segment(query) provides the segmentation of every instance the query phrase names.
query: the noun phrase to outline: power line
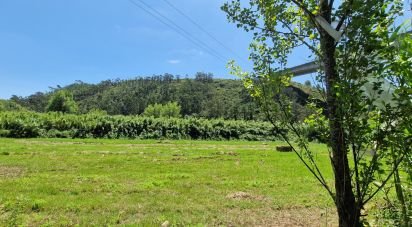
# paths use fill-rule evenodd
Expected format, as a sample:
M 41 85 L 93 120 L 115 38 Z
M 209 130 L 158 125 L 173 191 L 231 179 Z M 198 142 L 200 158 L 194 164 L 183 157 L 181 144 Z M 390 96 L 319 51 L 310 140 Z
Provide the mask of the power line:
M 234 55 L 241 60 L 242 60 L 242 57 L 241 57 L 234 51 L 219 40 L 212 34 L 206 30 L 199 24 L 195 21 L 189 16 L 177 7 L 167 0 L 162 0 L 165 2 L 176 11 L 181 15 L 184 17 L 200 30 L 206 34 L 206 35 L 212 39 L 222 47 L 233 54 Z
M 217 55 L 214 50 L 209 50 L 207 45 L 206 47 L 200 42 L 194 38 L 193 39 L 192 35 L 181 28 L 169 19 L 153 8 L 140 0 L 137 0 L 142 3 L 147 7 L 147 8 L 141 5 L 132 0 L 129 0 L 133 5 L 139 8 L 147 13 L 153 17 L 166 26 L 170 28 L 192 43 L 202 49 L 206 49 L 206 51 L 215 57 L 224 62 L 225 62 L 224 58 L 217 53 Z M 155 14 L 146 8 L 152 9 L 151 10 L 155 12 L 157 14 Z
M 149 5 L 142 0 L 138 0 L 143 6 L 132 0 L 129 0 L 133 5 L 139 8 L 147 13 L 153 17 L 166 26 L 170 28 L 176 32 L 195 45 L 202 49 L 203 49 L 213 56 L 222 61 L 226 64 L 226 61 L 224 57 L 212 48 L 202 41 L 192 35 L 180 26 Z
M 193 39 L 197 42 L 199 43 L 208 50 L 210 51 L 208 52 L 212 52 L 224 61 L 225 61 L 225 57 L 211 47 L 207 44 L 201 40 L 197 38 L 183 28 L 167 17 L 149 5 L 144 1 L 142 0 L 137 0 L 140 2 L 166 20 L 177 28 L 184 33 L 189 37 Z

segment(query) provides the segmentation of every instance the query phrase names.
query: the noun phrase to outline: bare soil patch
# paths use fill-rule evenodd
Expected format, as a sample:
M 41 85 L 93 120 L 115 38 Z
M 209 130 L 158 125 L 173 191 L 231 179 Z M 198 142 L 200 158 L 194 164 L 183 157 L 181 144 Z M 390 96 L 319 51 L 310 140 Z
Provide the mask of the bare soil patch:
M 334 227 L 338 225 L 336 212 L 332 209 L 312 207 L 306 208 L 305 206 L 300 208 L 295 208 L 275 209 L 271 208 L 255 209 L 232 209 L 227 211 L 226 216 L 229 222 L 223 223 L 219 223 L 228 226 L 265 226 L 288 227 L 303 226 L 308 227 L 327 226 Z
M 235 192 L 227 195 L 226 198 L 230 199 L 239 200 L 255 200 L 262 201 L 266 199 L 265 197 L 257 195 L 253 195 L 249 193 L 240 191 L 239 192 Z
M 12 178 L 19 177 L 23 175 L 25 171 L 23 168 L 15 166 L 0 166 L 0 177 L 3 178 Z
M 240 155 L 236 152 L 232 151 L 223 152 L 225 151 L 222 151 L 214 153 L 216 155 L 224 155 L 233 156 L 237 156 Z

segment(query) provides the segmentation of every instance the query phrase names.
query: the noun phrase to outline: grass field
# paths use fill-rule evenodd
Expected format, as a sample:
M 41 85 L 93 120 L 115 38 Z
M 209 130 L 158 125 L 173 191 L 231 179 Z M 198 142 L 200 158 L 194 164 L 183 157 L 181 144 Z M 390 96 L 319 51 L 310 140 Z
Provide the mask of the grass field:
M 277 143 L 271 142 L 158 141 L 120 140 L 17 139 L 0 139 L 0 226 L 20 224 L 34 226 L 43 225 L 58 226 L 85 225 L 89 226 L 120 225 L 158 226 L 167 221 L 173 226 L 187 225 L 204 226 L 240 226 L 283 226 L 288 225 L 323 226 L 336 224 L 336 217 L 331 200 L 324 191 L 300 162 L 294 153 L 280 153 L 273 150 Z M 327 179 L 332 179 L 325 145 L 313 144 L 311 146 L 318 152 L 316 156 L 325 172 Z

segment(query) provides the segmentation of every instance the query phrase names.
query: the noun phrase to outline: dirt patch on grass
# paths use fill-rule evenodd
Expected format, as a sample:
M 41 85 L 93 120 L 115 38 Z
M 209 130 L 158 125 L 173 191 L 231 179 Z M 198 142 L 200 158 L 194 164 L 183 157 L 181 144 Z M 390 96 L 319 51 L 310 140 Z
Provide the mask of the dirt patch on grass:
M 174 157 L 170 160 L 175 161 L 185 161 L 189 159 L 182 157 L 181 157 Z
M 199 156 L 197 157 L 192 158 L 195 160 L 200 160 L 215 159 L 219 157 L 216 156 Z
M 303 207 L 301 208 L 296 208 L 274 209 L 270 208 L 252 209 L 241 209 L 237 208 L 226 211 L 225 223 L 220 223 L 221 225 L 232 226 L 274 226 L 278 227 L 311 226 L 329 226 L 333 227 L 338 225 L 336 212 L 332 209 L 309 207 L 310 208 Z
M 23 175 L 25 171 L 23 168 L 14 166 L 0 166 L 0 178 L 12 178 L 19 177 Z
M 233 156 L 237 156 L 240 155 L 236 152 L 232 151 L 223 152 L 225 151 L 219 151 L 221 152 L 216 152 L 213 154 L 218 155 L 224 155 Z
M 284 209 L 277 213 L 276 219 L 270 221 L 266 220 L 266 222 L 271 223 L 272 226 L 338 226 L 336 214 L 332 209 L 308 208 L 292 208 L 290 209 Z
M 243 201 L 251 201 L 249 202 L 257 201 L 266 204 L 264 207 L 248 208 L 233 207 L 226 210 L 222 223 L 214 223 L 218 225 L 231 226 L 274 226 L 278 227 L 311 226 L 338 226 L 337 218 L 337 214 L 334 208 L 304 207 L 280 207 L 274 206 L 270 199 L 260 195 L 257 195 L 246 192 L 239 191 L 228 194 L 226 198 L 230 200 Z
M 226 198 L 230 199 L 239 200 L 255 200 L 262 201 L 266 199 L 265 197 L 257 195 L 253 195 L 249 193 L 240 191 L 239 192 L 235 192 L 227 195 Z

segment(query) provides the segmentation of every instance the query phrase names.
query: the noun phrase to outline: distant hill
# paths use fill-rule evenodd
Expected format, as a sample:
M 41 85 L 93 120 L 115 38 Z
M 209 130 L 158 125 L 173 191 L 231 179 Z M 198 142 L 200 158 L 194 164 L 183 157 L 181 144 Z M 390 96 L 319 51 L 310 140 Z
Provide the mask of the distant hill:
M 93 110 L 102 110 L 111 115 L 137 115 L 142 114 L 144 110 L 148 105 L 157 103 L 162 104 L 172 101 L 178 102 L 181 107 L 181 112 L 182 116 L 196 116 L 208 118 L 242 119 L 249 120 L 258 120 L 263 118 L 256 103 L 252 99 L 243 86 L 242 81 L 231 79 L 214 79 L 212 74 L 202 73 L 197 73 L 194 78 L 182 78 L 169 74 L 123 80 L 109 80 L 103 81 L 97 84 L 90 84 L 79 81 L 68 86 L 56 88 L 47 93 L 38 92 L 27 97 L 20 97 L 14 96 L 10 99 L 15 103 L 25 108 L 39 112 L 44 112 L 50 97 L 53 93 L 59 90 L 67 90 L 72 93 L 81 113 L 86 113 Z M 297 111 L 302 111 L 310 95 L 311 88 L 304 85 L 297 85 L 290 88 L 288 92 L 292 94 L 296 99 L 296 107 Z

